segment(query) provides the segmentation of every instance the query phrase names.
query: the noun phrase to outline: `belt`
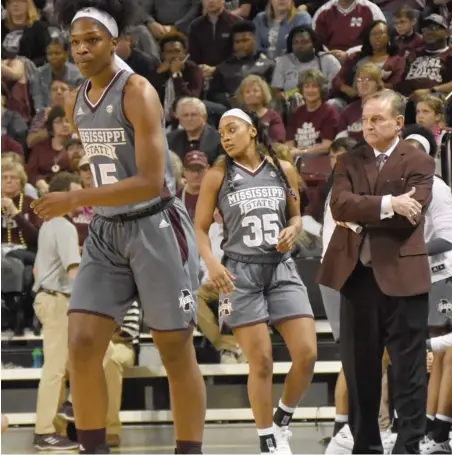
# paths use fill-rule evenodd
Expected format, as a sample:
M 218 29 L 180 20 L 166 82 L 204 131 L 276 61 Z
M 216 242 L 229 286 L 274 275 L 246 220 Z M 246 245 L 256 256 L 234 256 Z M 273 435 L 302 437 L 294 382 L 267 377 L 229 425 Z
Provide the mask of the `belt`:
M 174 202 L 174 196 L 168 199 L 162 200 L 158 203 L 144 209 L 140 210 L 112 216 L 108 217 L 101 215 L 96 215 L 99 217 L 108 221 L 117 222 L 125 222 L 132 221 L 148 217 L 157 214 L 170 207 Z
M 41 287 L 41 288 L 38 289 L 37 294 L 41 292 L 53 296 L 62 295 L 68 298 L 70 297 L 70 294 L 68 293 L 58 291 L 50 290 L 46 289 Z

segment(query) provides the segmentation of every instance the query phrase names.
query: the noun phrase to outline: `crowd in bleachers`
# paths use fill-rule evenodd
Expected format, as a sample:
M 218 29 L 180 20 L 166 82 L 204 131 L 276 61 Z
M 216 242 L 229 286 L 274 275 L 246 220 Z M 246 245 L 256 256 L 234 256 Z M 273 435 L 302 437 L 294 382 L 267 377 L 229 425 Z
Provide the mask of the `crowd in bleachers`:
M 333 163 L 338 150 L 348 149 L 363 139 L 361 117 L 363 100 L 380 90 L 390 88 L 402 93 L 407 99 L 406 123 L 422 125 L 433 133 L 438 147 L 436 155 L 437 175 L 441 175 L 444 136 L 451 125 L 452 61 L 451 35 L 452 25 L 452 0 L 332 0 L 328 1 L 272 0 L 142 0 L 142 20 L 118 39 L 117 54 L 132 70 L 146 78 L 156 88 L 164 110 L 168 140 L 178 185 L 178 194 L 193 219 L 202 178 L 207 170 L 223 152 L 217 127 L 221 115 L 232 107 L 241 107 L 256 113 L 264 123 L 279 155 L 295 164 L 300 174 L 301 202 L 305 225 L 294 254 L 320 257 L 325 198 Z M 2 329 L 11 329 L 19 336 L 28 325 L 38 332 L 40 314 L 33 297 L 40 288 L 34 284 L 35 262 L 41 221 L 30 208 L 31 201 L 62 184 L 68 190 L 92 186 L 92 174 L 82 143 L 73 130 L 64 107 L 65 96 L 84 81 L 71 59 L 68 31 L 60 29 L 53 13 L 53 0 L 2 0 L 2 196 Z M 221 363 L 246 362 L 232 335 L 219 334 L 215 305 L 219 293 L 210 285 L 204 269 L 199 297 L 199 322 L 201 330 L 220 353 Z M 76 228 L 79 248 L 83 245 L 94 211 L 86 206 L 67 218 Z M 221 257 L 222 224 L 220 217 L 211 227 L 212 246 Z M 128 344 L 131 335 L 125 331 Z

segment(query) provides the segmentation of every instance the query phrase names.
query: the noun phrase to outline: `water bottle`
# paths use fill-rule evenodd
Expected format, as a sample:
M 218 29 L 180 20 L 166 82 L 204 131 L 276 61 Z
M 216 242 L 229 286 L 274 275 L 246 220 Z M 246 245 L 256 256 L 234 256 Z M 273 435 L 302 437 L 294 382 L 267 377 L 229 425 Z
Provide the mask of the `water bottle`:
M 35 348 L 32 352 L 32 357 L 33 361 L 32 364 L 33 368 L 41 368 L 43 365 L 43 352 L 41 348 Z

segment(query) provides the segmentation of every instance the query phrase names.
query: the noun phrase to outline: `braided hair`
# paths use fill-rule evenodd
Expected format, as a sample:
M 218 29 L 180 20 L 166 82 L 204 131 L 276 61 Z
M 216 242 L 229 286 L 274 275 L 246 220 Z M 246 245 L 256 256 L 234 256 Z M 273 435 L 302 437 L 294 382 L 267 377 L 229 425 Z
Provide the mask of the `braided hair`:
M 258 116 L 255 112 L 244 110 L 245 113 L 250 117 L 257 132 L 257 138 L 256 136 L 257 145 L 256 149 L 262 159 L 262 160 L 266 159 L 266 155 L 263 150 L 264 147 L 271 159 L 270 164 L 274 167 L 276 174 L 285 190 L 295 199 L 297 198 L 289 183 L 286 175 L 283 169 L 282 169 L 267 132 L 267 127 L 263 124 Z M 233 166 L 233 160 L 227 153 L 225 157 L 226 174 L 228 187 L 230 192 L 236 191 L 233 179 L 233 174 L 232 170 Z

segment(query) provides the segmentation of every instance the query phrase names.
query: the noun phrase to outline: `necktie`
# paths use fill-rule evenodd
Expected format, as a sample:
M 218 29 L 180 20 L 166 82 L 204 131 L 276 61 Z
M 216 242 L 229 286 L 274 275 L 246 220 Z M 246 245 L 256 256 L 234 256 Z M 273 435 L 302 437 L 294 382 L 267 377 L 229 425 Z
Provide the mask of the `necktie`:
M 369 265 L 371 262 L 371 254 L 369 237 L 368 233 L 365 237 L 361 250 L 360 254 L 360 258 L 361 262 L 365 265 Z M 381 153 L 376 157 L 376 165 L 378 172 L 380 172 L 385 163 L 388 158 L 387 154 Z
M 385 163 L 388 158 L 388 157 L 386 154 L 382 153 L 376 157 L 376 164 L 378 172 L 380 172 Z

